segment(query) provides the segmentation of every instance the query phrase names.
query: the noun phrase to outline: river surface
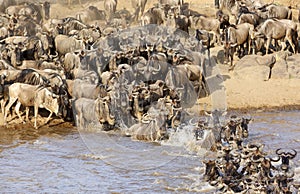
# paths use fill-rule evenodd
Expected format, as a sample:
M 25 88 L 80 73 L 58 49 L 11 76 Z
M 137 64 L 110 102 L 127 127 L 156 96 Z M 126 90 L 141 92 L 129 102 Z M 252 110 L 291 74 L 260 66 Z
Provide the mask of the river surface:
M 80 133 L 75 129 L 66 129 L 62 127 L 54 127 L 37 131 L 31 129 L 27 130 L 23 129 L 0 129 L 0 193 L 6 193 L 10 192 L 17 193 L 42 192 L 53 193 L 84 193 L 88 192 L 107 193 L 191 193 L 195 192 L 210 193 L 214 191 L 202 180 L 203 166 L 201 162 L 204 158 L 211 157 L 209 153 L 200 154 L 188 149 L 182 143 L 183 139 L 159 145 L 151 143 L 133 141 L 128 137 L 121 137 L 117 135 L 111 135 L 100 133 Z M 270 155 L 275 155 L 276 148 L 293 148 L 300 152 L 300 111 L 291 112 L 269 112 L 251 113 L 253 121 L 249 126 L 250 130 L 249 141 L 266 144 L 264 150 Z M 299 170 L 300 164 L 299 153 L 293 161 Z

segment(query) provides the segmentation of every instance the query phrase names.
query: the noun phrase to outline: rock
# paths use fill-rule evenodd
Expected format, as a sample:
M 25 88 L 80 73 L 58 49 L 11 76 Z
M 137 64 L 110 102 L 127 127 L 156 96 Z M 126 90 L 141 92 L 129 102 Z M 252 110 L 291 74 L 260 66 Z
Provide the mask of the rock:
M 287 63 L 287 69 L 289 76 L 289 78 L 300 78 L 300 54 L 295 54 L 293 55 L 288 57 L 286 61 Z
M 271 75 L 271 79 L 288 79 L 289 77 L 287 62 L 286 61 L 280 60 L 281 61 L 276 62 L 274 66 L 271 71 L 272 71 Z
M 265 66 L 271 68 L 276 63 L 276 59 L 275 56 L 271 55 L 266 55 L 262 56 L 258 55 L 246 55 L 238 61 L 235 65 L 234 70 L 239 70 L 247 67 L 260 66 Z
M 289 78 L 288 67 L 286 60 L 287 58 L 290 54 L 290 52 L 286 51 L 281 51 L 273 54 L 276 58 L 276 63 L 275 63 L 273 68 L 272 69 L 271 78 L 274 79 L 287 79 Z
M 270 67 L 261 65 L 254 65 L 252 66 L 248 66 L 241 69 L 235 70 L 235 76 L 240 79 L 253 79 L 257 80 L 266 81 L 269 79 L 270 69 Z

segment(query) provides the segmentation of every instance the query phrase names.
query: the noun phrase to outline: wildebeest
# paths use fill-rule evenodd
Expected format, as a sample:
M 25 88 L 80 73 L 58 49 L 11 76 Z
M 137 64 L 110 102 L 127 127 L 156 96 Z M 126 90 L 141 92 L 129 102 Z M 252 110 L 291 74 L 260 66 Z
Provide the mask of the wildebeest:
M 228 61 L 230 56 L 230 58 L 231 68 L 233 65 L 233 55 L 236 47 L 240 47 L 238 55 L 241 57 L 245 55 L 246 51 L 244 45 L 245 43 L 247 48 L 248 54 L 250 53 L 251 38 L 251 34 L 254 29 L 254 25 L 247 23 L 243 23 L 235 26 L 229 26 L 225 31 L 225 42 L 224 46 L 225 54 L 225 60 Z
M 15 109 L 17 114 L 22 121 L 24 121 L 23 120 L 19 112 L 19 109 L 22 104 L 26 109 L 26 117 L 28 120 L 29 111 L 29 107 L 33 106 L 34 108 L 34 127 L 37 128 L 37 118 L 38 110 L 39 108 L 43 108 L 47 109 L 50 113 L 46 121 L 47 124 L 54 112 L 57 115 L 59 115 L 59 107 L 58 98 L 59 96 L 52 93 L 49 89 L 39 86 L 34 86 L 26 84 L 20 83 L 15 83 L 10 86 L 9 87 L 9 101 L 6 107 L 5 106 L 4 122 L 6 125 L 6 121 L 8 112 L 13 104 L 17 101 L 17 104 Z
M 282 170 L 287 170 L 291 167 L 288 165 L 290 165 L 289 161 L 294 158 L 296 157 L 297 153 L 298 152 L 294 149 L 292 149 L 292 152 L 288 152 L 282 151 L 282 149 L 280 148 L 276 150 L 276 154 L 281 158 L 281 166 Z
M 71 37 L 64 35 L 57 35 L 55 38 L 55 45 L 57 52 L 61 55 L 65 55 L 67 53 L 73 52 L 77 50 L 84 50 L 85 48 L 85 46 L 83 40 L 79 40 L 73 37 Z
M 141 14 L 141 16 L 144 14 L 145 6 L 147 2 L 147 0 L 131 0 L 131 4 L 134 10 L 135 10 L 134 13 L 134 20 L 137 21 Z
M 6 8 L 10 7 L 8 6 L 16 5 L 16 1 L 14 0 L 1 0 L 0 3 L 0 12 L 4 13 Z
M 195 17 L 191 16 L 190 18 L 192 26 L 192 28 L 197 29 L 206 30 L 206 31 L 214 33 L 214 39 L 210 41 L 212 42 L 210 43 L 220 43 L 220 22 L 218 19 L 206 17 L 204 16 Z
M 88 9 L 84 10 L 85 11 L 79 12 L 76 16 L 76 18 L 86 24 L 92 21 L 97 20 L 105 20 L 106 17 L 105 12 L 104 10 L 99 10 L 97 7 L 93 6 L 89 6 Z
M 70 8 L 72 1 L 73 0 L 67 0 L 68 1 L 68 5 Z M 81 0 L 78 0 L 79 5 L 82 5 Z
M 159 0 L 159 3 L 162 5 L 166 5 L 167 4 L 171 6 L 178 6 L 178 5 L 182 6 L 184 2 L 183 0 Z
M 110 125 L 114 125 L 115 121 L 114 116 L 111 115 L 110 107 L 110 101 L 108 97 L 104 98 L 97 98 L 96 100 L 84 98 L 78 98 L 80 99 L 74 101 L 73 104 L 73 112 L 75 113 L 76 117 L 76 121 L 77 125 L 81 128 L 86 127 L 89 125 L 98 126 L 96 125 L 107 123 Z
M 78 99 L 81 98 L 97 99 L 99 97 L 104 97 L 108 95 L 108 94 L 106 91 L 104 86 L 102 85 L 98 85 L 87 83 L 86 81 L 78 80 L 80 79 L 75 79 L 71 85 L 74 87 L 69 89 L 73 92 L 70 95 L 74 98 Z
M 20 10 L 18 14 L 20 15 L 29 16 L 34 16 L 35 21 L 39 24 L 44 20 L 48 20 L 50 15 L 50 4 L 48 1 L 44 1 L 46 2 L 40 4 L 36 3 L 31 3 L 27 4 L 22 8 Z
M 172 14 L 174 15 L 169 15 L 168 20 L 167 18 L 166 24 L 169 21 L 171 25 L 170 26 L 172 27 L 180 30 L 187 33 L 187 34 L 189 33 L 189 29 L 191 26 L 191 22 L 189 18 L 184 15 L 176 15 Z
M 111 18 L 112 20 L 114 14 L 115 14 L 117 6 L 117 0 L 104 0 L 104 6 L 106 14 L 106 18 L 107 22 L 111 21 Z
M 143 14 L 143 16 L 141 18 L 142 26 L 144 26 L 150 24 L 155 24 L 160 25 L 164 23 L 165 18 L 165 14 L 163 9 L 161 8 L 154 7 L 149 9 Z
M 271 5 L 266 8 L 268 12 L 268 16 L 269 18 L 286 19 L 290 19 L 291 21 L 292 17 L 292 10 L 289 8 L 284 6 L 274 5 L 275 4 Z
M 80 67 L 81 63 L 81 59 L 80 58 L 79 53 L 77 54 L 69 52 L 65 54 L 64 59 L 63 65 L 65 72 L 66 75 L 69 80 L 69 78 L 73 78 L 75 77 L 74 74 L 74 70 Z
M 127 131 L 127 135 L 131 135 L 132 138 L 137 140 L 150 141 L 157 141 L 163 139 L 166 134 L 166 122 L 168 113 L 164 102 L 159 100 L 157 103 L 152 105 L 149 109 L 147 113 L 142 116 L 141 122 L 134 125 L 130 127 Z
M 275 19 L 269 19 L 264 22 L 265 23 L 260 24 L 257 28 L 253 30 L 255 32 L 251 34 L 251 38 L 253 39 L 256 37 L 264 37 L 267 39 L 266 46 L 266 54 L 268 54 L 270 45 L 272 39 L 276 40 L 275 41 L 284 39 L 288 41 L 292 48 L 294 53 L 296 52 L 295 47 L 295 45 L 293 41 L 293 37 L 296 32 L 288 25 L 285 24 Z M 281 50 L 285 49 L 285 45 L 284 42 L 281 42 L 282 46 Z
M 211 180 L 216 180 L 217 178 L 217 177 L 221 176 L 221 173 L 218 167 L 217 166 L 216 161 L 212 160 L 207 160 L 209 161 L 203 161 L 203 162 L 205 165 L 205 170 L 204 179 L 206 180 L 213 181 Z

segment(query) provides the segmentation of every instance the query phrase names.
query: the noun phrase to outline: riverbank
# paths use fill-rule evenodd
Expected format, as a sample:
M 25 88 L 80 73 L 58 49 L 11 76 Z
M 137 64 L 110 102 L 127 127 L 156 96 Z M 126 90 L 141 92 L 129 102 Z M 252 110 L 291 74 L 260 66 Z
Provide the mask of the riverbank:
M 299 79 L 280 79 L 264 81 L 251 79 L 243 79 L 231 78 L 224 81 L 224 84 L 226 96 L 227 110 L 264 110 L 268 111 L 277 110 L 296 110 L 300 108 L 300 92 L 299 94 L 300 83 Z M 211 98 L 207 97 L 199 100 L 199 104 L 208 104 L 208 108 L 211 103 Z

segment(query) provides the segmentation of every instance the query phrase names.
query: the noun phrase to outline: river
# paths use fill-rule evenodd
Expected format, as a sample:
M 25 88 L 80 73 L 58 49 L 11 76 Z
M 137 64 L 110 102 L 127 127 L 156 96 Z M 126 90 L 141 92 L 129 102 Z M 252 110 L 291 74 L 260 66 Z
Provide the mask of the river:
M 215 190 L 202 180 L 203 166 L 201 161 L 210 154 L 200 154 L 187 149 L 181 142 L 174 142 L 163 145 L 133 141 L 129 138 L 111 134 L 78 132 L 75 128 L 51 127 L 53 128 L 34 130 L 18 129 L 14 130 L 0 129 L 0 166 L 0 193 L 6 193 L 10 192 L 17 193 L 41 192 L 52 193 L 84 193 L 88 192 L 107 193 L 187 193 L 192 192 L 211 193 Z M 265 144 L 264 150 L 270 155 L 275 155 L 276 148 L 293 148 L 300 152 L 300 111 L 290 112 L 255 112 L 251 113 L 253 121 L 249 126 L 250 133 L 249 142 L 257 142 Z M 300 158 L 299 153 L 293 161 L 299 172 Z

